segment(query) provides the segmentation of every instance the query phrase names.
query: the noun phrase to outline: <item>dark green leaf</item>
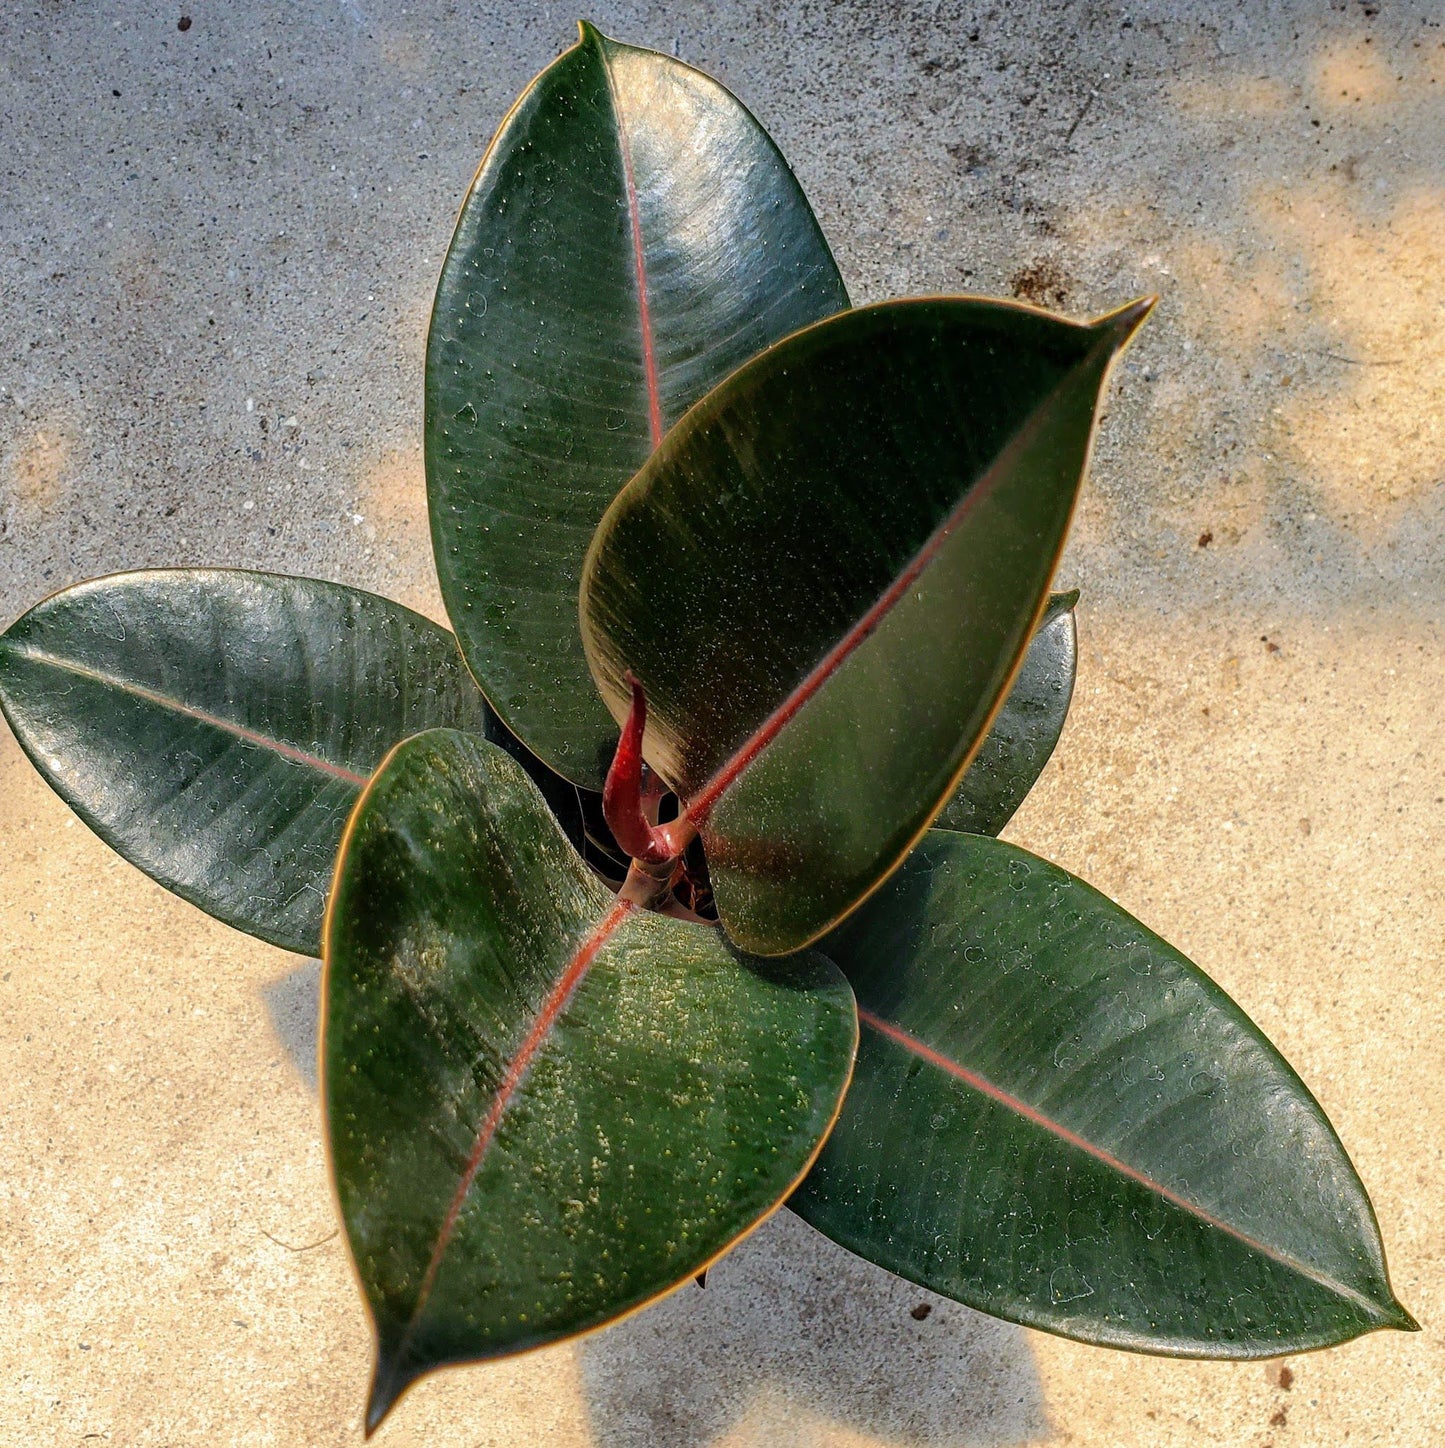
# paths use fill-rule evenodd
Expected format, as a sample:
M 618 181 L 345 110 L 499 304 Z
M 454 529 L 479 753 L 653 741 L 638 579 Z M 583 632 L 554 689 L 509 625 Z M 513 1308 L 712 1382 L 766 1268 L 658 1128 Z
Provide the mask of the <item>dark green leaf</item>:
M 742 105 L 716 82 L 672 58 L 609 41 L 584 24 L 581 39 L 527 88 L 493 140 L 466 202 L 440 279 L 427 352 L 426 453 L 433 535 L 442 591 L 467 660 L 506 723 L 547 763 L 583 786 L 600 789 L 617 731 L 591 684 L 577 635 L 577 587 L 582 559 L 602 512 L 676 419 L 714 384 L 776 339 L 848 305 L 841 279 L 802 192 L 771 140 Z
M 1071 701 L 1075 681 L 1077 637 L 1073 611 L 1078 592 L 1052 595 L 1012 686 L 955 793 L 935 822 L 943 828 L 996 836 L 1020 806 L 1047 763 L 1059 739 Z
M 1383 1326 L 1414 1326 L 1392 1295 L 1371 1204 L 1331 1126 L 1297 1076 L 1237 1006 L 1191 963 L 1098 892 L 1054 865 L 996 840 L 932 830 L 899 872 L 825 944 L 855 986 L 864 1033 L 854 1082 L 838 1125 L 793 1205 L 808 1221 L 850 1249 L 920 1284 L 996 1315 L 1094 1343 L 1185 1356 L 1252 1357 L 1319 1347 Z
M 52 787 L 113 848 L 165 887 L 233 926 L 288 949 L 318 955 L 324 904 L 345 820 L 374 767 L 399 738 L 440 725 L 487 731 L 487 708 L 447 632 L 409 610 L 373 595 L 323 582 L 234 570 L 160 570 L 117 575 L 80 584 L 41 602 L 0 637 L 0 704 L 23 748 Z
M 345 1226 L 379 1339 L 367 1428 L 372 1429 L 408 1384 L 433 1366 L 512 1353 L 596 1327 L 691 1279 L 777 1205 L 806 1169 L 839 1109 L 858 1036 L 851 994 L 836 968 L 816 953 L 779 963 L 741 958 L 714 927 L 683 923 L 618 902 L 581 863 L 548 815 L 537 792 L 508 756 L 476 737 L 440 730 L 401 744 L 378 773 L 347 828 L 327 930 L 322 1066 L 332 1161 Z
M 586 561 L 582 587 L 583 636 L 592 670 L 615 718 L 627 715 L 630 671 L 642 682 L 650 712 L 644 752 L 701 827 L 722 923 L 743 948 L 772 954 L 800 947 L 836 922 L 893 869 L 954 788 L 1010 682 L 1040 615 L 1083 472 L 1098 398 L 1112 359 L 1149 309 L 1144 301 L 1085 326 L 1019 306 L 964 298 L 887 303 L 846 313 L 793 336 L 737 371 L 694 409 L 608 510 Z

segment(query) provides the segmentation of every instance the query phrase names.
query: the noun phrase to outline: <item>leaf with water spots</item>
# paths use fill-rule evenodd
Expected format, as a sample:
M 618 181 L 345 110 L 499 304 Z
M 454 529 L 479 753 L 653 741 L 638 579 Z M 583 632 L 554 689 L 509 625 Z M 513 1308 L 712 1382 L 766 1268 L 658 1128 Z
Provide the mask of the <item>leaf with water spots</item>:
M 891 1271 L 992 1314 L 1094 1343 L 1185 1356 L 1257 1357 L 1326 1345 L 1381 1327 L 1414 1326 L 1391 1292 L 1370 1200 L 1326 1117 L 1294 1072 L 1234 1002 L 1188 960 L 1098 892 L 1056 866 L 998 840 L 933 830 L 890 882 L 821 946 L 847 973 L 858 999 L 862 1038 L 854 1081 L 837 1128 L 791 1206 L 822 1232 Z
M 503 752 L 476 737 L 440 730 L 405 742 L 387 759 L 355 810 L 343 847 L 326 935 L 322 1067 L 332 1166 L 347 1235 L 377 1332 L 378 1356 L 367 1420 L 371 1430 L 415 1378 L 438 1365 L 506 1355 L 595 1328 L 688 1281 L 779 1205 L 809 1165 L 842 1103 L 858 1035 L 851 993 L 836 967 L 814 952 L 777 963 L 740 957 L 715 927 L 678 921 L 618 902 L 580 862 L 521 769 Z
M 644 758 L 679 795 L 704 842 L 719 916 L 745 949 L 774 954 L 801 947 L 832 926 L 893 870 L 957 785 L 1027 650 L 1071 518 L 1110 364 L 1150 309 L 1146 300 L 1084 325 L 1015 305 L 965 297 L 898 301 L 849 311 L 789 337 L 734 373 L 689 413 L 607 511 L 583 567 L 582 640 L 598 686 L 618 721 L 629 712 L 631 676 L 640 681 L 648 708 Z
M 179 569 L 121 574 L 80 584 L 41 602 L 0 635 L 0 704 L 22 746 L 50 785 L 100 837 L 162 885 L 227 923 L 287 949 L 318 955 L 325 899 L 345 821 L 371 771 L 393 744 L 411 733 L 443 725 L 500 734 L 449 633 L 409 610 L 368 593 L 324 582 L 237 570 Z
M 841 278 L 801 190 L 777 148 L 744 106 L 718 83 L 671 57 L 617 43 L 584 24 L 581 39 L 527 87 L 493 139 L 463 208 L 438 286 L 427 352 L 425 436 L 429 502 L 440 584 L 461 648 L 492 703 L 512 730 L 553 768 L 586 788 L 600 789 L 618 733 L 589 678 L 577 631 L 577 587 L 583 556 L 604 509 L 688 407 L 748 358 L 786 334 L 848 306 Z

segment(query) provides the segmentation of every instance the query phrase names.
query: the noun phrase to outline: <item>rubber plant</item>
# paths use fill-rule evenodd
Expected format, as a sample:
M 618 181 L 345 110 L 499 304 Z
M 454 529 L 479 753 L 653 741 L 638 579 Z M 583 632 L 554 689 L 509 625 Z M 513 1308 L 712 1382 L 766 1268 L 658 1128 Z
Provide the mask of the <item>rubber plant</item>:
M 989 1313 L 1096 1344 L 1205 1358 L 1279 1355 L 1413 1322 L 1392 1294 L 1370 1201 L 1320 1106 L 1243 1011 L 1177 951 L 1067 871 L 995 838 L 1045 764 L 1064 724 L 1075 672 L 1074 595 L 1049 595 L 1112 363 L 1150 309 L 1145 299 L 1084 324 L 1004 301 L 942 296 L 854 308 L 793 173 L 752 115 L 720 85 L 672 58 L 613 42 L 584 24 L 580 40 L 525 89 L 484 156 L 441 272 L 426 359 L 425 450 L 435 558 L 455 637 L 393 603 L 329 583 L 226 570 L 151 571 L 85 582 L 40 603 L 0 637 L 0 699 L 21 746 L 72 808 L 118 851 L 202 910 L 287 949 L 325 955 L 321 1081 L 338 1206 L 378 1341 L 366 1430 L 428 1369 L 513 1353 L 603 1326 L 692 1279 L 784 1201 L 822 1233 L 893 1272 Z

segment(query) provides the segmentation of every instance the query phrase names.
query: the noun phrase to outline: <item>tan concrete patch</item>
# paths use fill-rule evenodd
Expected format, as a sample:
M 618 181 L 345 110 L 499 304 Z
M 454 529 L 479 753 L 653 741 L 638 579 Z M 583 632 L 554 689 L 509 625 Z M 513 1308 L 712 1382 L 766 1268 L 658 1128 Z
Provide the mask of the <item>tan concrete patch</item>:
M 63 493 L 65 477 L 73 446 L 67 431 L 56 424 L 51 424 L 18 445 L 6 460 L 5 473 L 8 497 L 0 493 L 0 514 L 38 513 L 57 504 Z
M 1445 318 L 1440 282 L 1445 275 L 1445 191 L 1415 188 L 1379 219 L 1362 215 L 1346 181 L 1334 181 L 1285 196 L 1261 197 L 1258 206 L 1273 229 L 1299 252 L 1308 274 L 1307 298 L 1329 318 L 1329 329 L 1310 350 L 1334 365 L 1335 379 L 1312 388 L 1296 388 L 1279 409 L 1280 428 L 1292 451 L 1337 512 L 1364 526 L 1388 526 L 1390 509 L 1370 508 L 1372 502 L 1397 502 L 1445 486 L 1445 348 L 1437 345 Z M 1361 180 L 1355 162 L 1350 180 Z
M 443 624 L 447 620 L 432 560 L 423 458 L 420 446 L 385 451 L 364 481 L 358 504 L 359 522 L 353 522 L 360 535 L 380 551 L 382 566 L 388 574 L 387 595 Z

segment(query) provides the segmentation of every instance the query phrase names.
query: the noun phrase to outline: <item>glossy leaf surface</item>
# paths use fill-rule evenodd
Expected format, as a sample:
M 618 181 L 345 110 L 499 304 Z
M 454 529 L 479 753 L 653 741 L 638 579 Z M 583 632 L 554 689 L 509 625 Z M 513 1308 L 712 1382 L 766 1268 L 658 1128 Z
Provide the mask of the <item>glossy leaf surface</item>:
M 745 108 L 718 83 L 670 57 L 619 44 L 583 25 L 582 41 L 536 78 L 501 125 L 466 201 L 439 283 L 428 347 L 426 382 L 426 454 L 433 536 L 442 592 L 467 660 L 502 718 L 545 762 L 583 786 L 600 789 L 617 732 L 589 677 L 577 635 L 577 588 L 582 559 L 601 514 L 676 419 L 711 387 L 770 342 L 848 305 L 841 279 L 799 186 L 773 143 Z
M 774 1208 L 804 1173 L 835 1116 L 848 1079 L 858 1031 L 850 990 L 835 966 L 814 952 L 779 962 L 741 958 L 714 927 L 683 923 L 618 902 L 579 861 L 522 771 L 501 751 L 474 736 L 439 730 L 399 745 L 358 805 L 343 847 L 327 934 L 322 1065 L 332 1161 L 344 1222 L 379 1340 L 368 1422 L 373 1428 L 407 1384 L 434 1366 L 515 1352 L 594 1328 L 689 1280 Z
M 974 834 L 997 835 L 1019 807 L 1044 768 L 1058 743 L 1072 698 L 1076 672 L 1077 636 L 1073 610 L 1078 594 L 1052 594 L 1012 686 L 951 800 L 937 818 L 937 826 Z
M 856 1076 L 838 1125 L 793 1205 L 808 1221 L 850 1249 L 927 1287 L 999 1316 L 1095 1343 L 1180 1355 L 1248 1357 L 1331 1344 L 1377 1327 L 1414 1325 L 1392 1296 L 1371 1204 L 1330 1124 L 1296 1075 L 1233 1001 L 1186 959 L 1097 891 L 1055 866 L 1001 841 L 934 830 L 882 890 L 825 942 L 855 987 L 863 1029 Z
M 233 926 L 288 949 L 318 955 L 325 900 L 345 820 L 372 770 L 392 745 L 409 734 L 442 725 L 485 731 L 489 713 L 449 634 L 412 611 L 373 595 L 318 581 L 241 571 L 197 569 L 126 573 L 77 585 L 42 602 L 0 635 L 0 704 L 22 746 L 51 786 L 107 843 L 165 887 Z
M 800 947 L 836 922 L 892 869 L 953 790 L 1010 682 L 1040 615 L 1086 462 L 1097 401 L 1111 360 L 1149 308 L 1142 302 L 1091 325 L 1072 324 L 1022 306 L 963 298 L 895 302 L 847 312 L 785 340 L 731 376 L 687 416 L 607 512 L 587 559 L 582 586 L 583 640 L 599 687 L 619 722 L 629 707 L 628 673 L 641 680 L 650 712 L 643 752 L 701 827 L 722 923 L 743 948 L 772 954 Z

